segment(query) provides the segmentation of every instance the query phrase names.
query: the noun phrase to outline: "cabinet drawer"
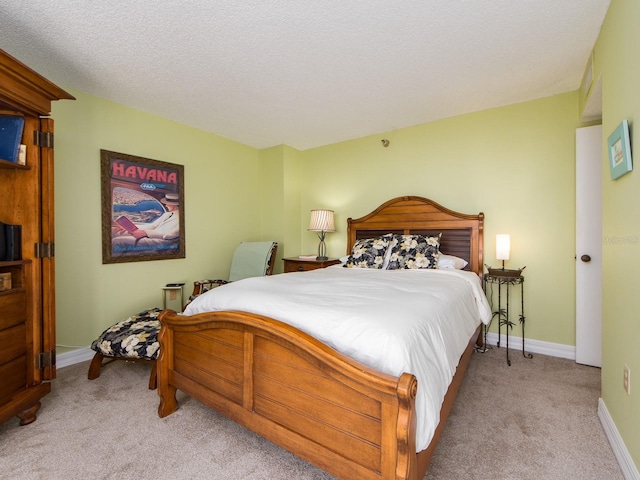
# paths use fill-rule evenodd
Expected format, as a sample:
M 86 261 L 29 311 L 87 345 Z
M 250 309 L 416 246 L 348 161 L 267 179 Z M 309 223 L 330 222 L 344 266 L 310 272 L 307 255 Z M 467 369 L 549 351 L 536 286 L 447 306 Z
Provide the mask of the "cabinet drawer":
M 5 400 L 12 396 L 15 392 L 25 388 L 27 384 L 27 379 L 26 374 L 27 370 L 26 357 L 22 356 L 9 363 L 0 366 L 0 378 L 2 378 L 2 382 L 0 384 L 0 403 L 4 403 Z
M 0 330 L 2 330 L 18 324 L 24 323 L 26 320 L 26 292 L 22 291 L 18 291 L 0 295 L 0 312 L 3 312 L 0 316 Z
M 1 331 L 0 332 L 0 365 L 2 365 L 21 356 L 24 356 L 26 352 L 26 327 L 24 323 Z

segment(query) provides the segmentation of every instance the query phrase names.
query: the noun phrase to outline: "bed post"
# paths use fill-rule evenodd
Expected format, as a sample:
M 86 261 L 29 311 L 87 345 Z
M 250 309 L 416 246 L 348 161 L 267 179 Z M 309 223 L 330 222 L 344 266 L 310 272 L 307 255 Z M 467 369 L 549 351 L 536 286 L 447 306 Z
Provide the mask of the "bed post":
M 397 449 L 396 478 L 401 479 L 418 480 L 418 466 L 416 452 L 416 436 L 417 430 L 415 412 L 415 400 L 418 386 L 416 377 L 410 374 L 404 373 L 400 378 L 397 389 L 399 406 L 398 410 L 397 429 Z
M 173 344 L 173 331 L 167 327 L 164 321 L 164 317 L 169 314 L 176 314 L 176 312 L 171 310 L 165 310 L 158 316 L 161 323 L 161 327 L 158 338 L 160 343 L 159 355 L 157 360 L 158 394 L 160 397 L 160 403 L 158 409 L 158 415 L 162 418 L 169 415 L 177 410 L 176 387 L 169 385 L 169 372 L 173 370 Z

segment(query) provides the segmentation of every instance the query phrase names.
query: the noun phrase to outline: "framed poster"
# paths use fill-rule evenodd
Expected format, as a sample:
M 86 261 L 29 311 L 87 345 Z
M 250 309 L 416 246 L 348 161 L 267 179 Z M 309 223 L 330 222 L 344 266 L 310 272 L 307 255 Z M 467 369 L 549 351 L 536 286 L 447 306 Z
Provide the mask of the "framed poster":
M 185 258 L 184 195 L 184 166 L 105 150 L 101 150 L 102 243 L 103 264 L 181 258 Z

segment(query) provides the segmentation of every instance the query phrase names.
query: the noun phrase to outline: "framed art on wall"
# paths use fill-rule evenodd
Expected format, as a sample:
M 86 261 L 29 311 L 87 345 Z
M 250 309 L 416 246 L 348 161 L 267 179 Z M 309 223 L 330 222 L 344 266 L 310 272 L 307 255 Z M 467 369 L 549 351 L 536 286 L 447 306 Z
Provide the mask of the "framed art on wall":
M 632 170 L 632 160 L 630 142 L 628 120 L 624 119 L 608 138 L 608 148 L 610 163 L 611 180 L 615 180 L 624 175 Z
M 103 264 L 181 258 L 185 258 L 184 194 L 184 166 L 105 150 L 101 150 L 102 241 Z

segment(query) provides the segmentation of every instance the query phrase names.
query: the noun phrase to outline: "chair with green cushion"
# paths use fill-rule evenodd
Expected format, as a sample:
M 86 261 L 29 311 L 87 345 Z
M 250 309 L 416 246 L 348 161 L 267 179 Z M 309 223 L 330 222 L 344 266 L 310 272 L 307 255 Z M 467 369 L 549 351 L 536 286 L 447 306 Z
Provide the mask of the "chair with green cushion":
M 194 289 L 188 303 L 197 296 L 211 289 L 227 283 L 239 280 L 246 278 L 271 275 L 273 272 L 278 245 L 276 242 L 242 242 L 235 250 L 233 256 L 228 280 L 219 279 L 213 280 L 203 280 L 194 282 Z

